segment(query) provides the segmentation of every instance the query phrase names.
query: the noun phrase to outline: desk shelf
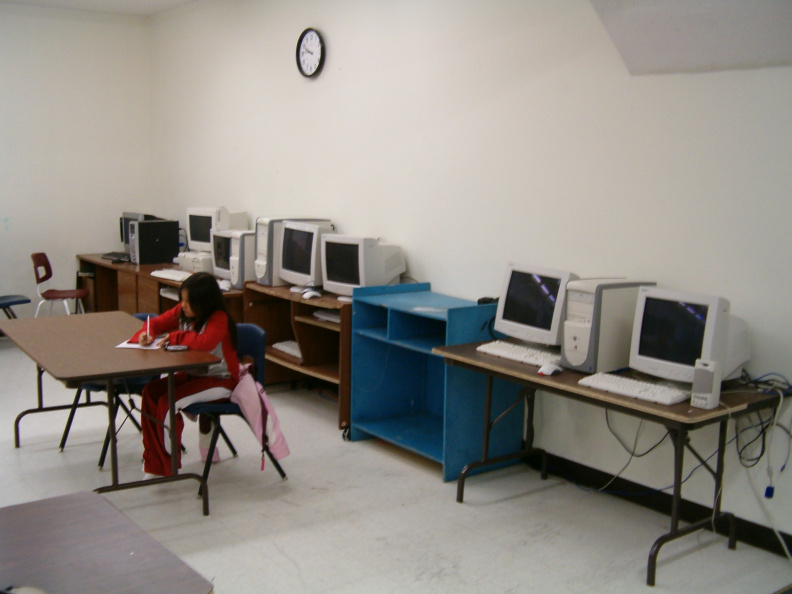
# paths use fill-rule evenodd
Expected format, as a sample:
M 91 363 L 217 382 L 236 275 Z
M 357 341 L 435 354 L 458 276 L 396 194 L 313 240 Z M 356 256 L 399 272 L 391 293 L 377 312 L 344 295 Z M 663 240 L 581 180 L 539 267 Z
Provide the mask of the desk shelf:
M 461 386 L 456 374 L 450 383 L 443 358 L 431 352 L 433 348 L 488 339 L 487 328 L 496 311 L 495 304 L 484 305 L 431 292 L 428 283 L 356 289 L 353 302 L 352 344 L 351 440 L 376 437 L 442 464 L 443 480 L 455 480 L 466 463 L 481 457 L 485 382 L 474 373 L 465 373 Z M 522 436 L 522 417 L 515 410 L 491 441 L 491 452 L 509 452 L 520 448 Z M 496 401 L 514 397 L 515 387 L 498 384 Z
M 258 325 L 266 331 L 266 358 L 265 380 L 268 385 L 290 382 L 312 377 L 336 386 L 339 411 L 338 429 L 349 429 L 350 353 L 351 305 L 329 295 L 305 301 L 299 293 L 292 293 L 288 286 L 267 287 L 252 281 L 245 284 L 244 292 L 244 321 Z M 302 358 L 295 357 L 273 347 L 276 342 L 295 340 L 300 348 Z M 338 311 L 339 322 L 318 319 L 313 314 L 318 311 Z

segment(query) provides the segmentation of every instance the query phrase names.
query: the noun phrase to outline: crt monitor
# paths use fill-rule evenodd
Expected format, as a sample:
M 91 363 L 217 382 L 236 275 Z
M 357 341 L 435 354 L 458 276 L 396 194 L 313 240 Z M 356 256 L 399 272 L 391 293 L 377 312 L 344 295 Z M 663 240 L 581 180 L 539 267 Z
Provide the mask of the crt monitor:
M 240 229 L 244 230 L 248 229 L 248 223 L 247 214 L 243 212 L 237 213 L 231 213 L 224 207 L 187 207 L 187 233 L 189 250 L 195 252 L 212 252 L 211 231 L 217 230 Z
M 326 223 L 319 224 L 289 220 L 283 223 L 282 233 L 281 258 L 279 276 L 286 282 L 299 287 L 320 287 L 323 281 L 321 254 L 321 235 L 333 232 L 332 224 Z
M 735 377 L 741 373 L 743 364 L 750 358 L 750 344 L 747 327 L 741 319 L 731 315 L 729 301 L 720 297 L 654 287 L 640 287 L 638 294 L 632 335 L 629 364 L 631 368 L 659 378 L 692 384 L 696 360 L 701 359 L 719 362 L 723 379 Z
M 381 243 L 376 239 L 333 234 L 324 234 L 321 239 L 321 248 L 323 268 L 323 287 L 326 291 L 349 298 L 355 288 L 360 287 L 395 284 L 401 274 L 407 270 L 401 247 Z
M 187 210 L 187 226 L 188 246 L 190 251 L 201 252 L 212 252 L 211 231 L 219 227 L 220 215 L 220 209 L 212 207 L 189 207 Z
M 559 346 L 561 342 L 561 331 L 563 323 L 563 313 L 566 294 L 566 284 L 571 280 L 578 279 L 577 275 L 570 272 L 528 265 L 512 264 L 508 266 L 499 300 L 494 327 L 496 331 L 520 340 L 541 345 Z

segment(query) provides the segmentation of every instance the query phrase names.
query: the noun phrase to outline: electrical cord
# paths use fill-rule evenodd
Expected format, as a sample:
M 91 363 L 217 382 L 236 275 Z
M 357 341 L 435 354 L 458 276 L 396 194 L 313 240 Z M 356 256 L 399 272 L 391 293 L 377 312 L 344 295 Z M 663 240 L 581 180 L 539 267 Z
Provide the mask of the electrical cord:
M 609 412 L 606 408 L 605 412 L 607 428 L 625 450 L 633 457 L 640 458 L 645 456 L 656 448 L 669 436 L 669 432 L 667 430 L 661 439 L 642 453 L 636 453 L 634 447 L 631 451 L 628 446 L 616 432 L 611 425 L 609 416 Z M 642 424 L 639 424 L 638 431 L 640 430 Z M 637 433 L 636 435 L 636 444 L 637 442 Z
M 573 486 L 585 492 L 600 492 L 604 494 L 609 494 L 623 496 L 644 496 L 668 491 L 673 489 L 673 484 L 661 488 L 651 489 L 639 492 L 623 491 L 604 491 L 604 487 L 596 488 L 585 487 L 576 481 L 563 469 L 557 466 L 550 466 L 562 477 Z M 695 466 L 690 471 L 682 480 L 680 484 L 685 484 L 693 475 L 697 471 L 704 466 L 703 462 Z M 642 456 L 657 448 L 667 436 L 665 436 L 659 442 L 649 448 Z M 762 423 L 761 417 L 759 423 L 746 427 L 740 431 L 746 431 L 754 429 Z M 717 449 L 704 459 L 704 462 L 709 462 L 717 453 Z M 625 470 L 626 466 L 605 485 L 606 486 L 611 483 Z M 727 442 L 727 446 L 738 439 L 737 433 Z M 792 429 L 790 429 L 790 435 L 792 435 Z M 638 456 L 631 456 L 630 460 L 634 457 Z
M 643 419 L 641 419 L 636 430 L 632 449 L 627 451 L 631 454 L 624 466 L 604 485 L 597 490 L 603 492 L 623 473 L 636 456 L 635 453 L 639 436 L 643 423 Z M 606 409 L 606 423 L 608 418 L 608 412 Z M 617 440 L 624 445 L 618 437 Z M 609 430 L 610 428 L 609 422 L 608 424 Z

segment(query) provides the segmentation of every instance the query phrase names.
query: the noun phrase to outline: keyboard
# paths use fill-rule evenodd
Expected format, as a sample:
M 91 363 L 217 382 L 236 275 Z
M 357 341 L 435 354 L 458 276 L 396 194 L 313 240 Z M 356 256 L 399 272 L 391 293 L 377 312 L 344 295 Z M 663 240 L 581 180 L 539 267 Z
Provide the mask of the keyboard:
M 182 282 L 188 278 L 192 273 L 188 271 L 177 269 L 163 269 L 159 270 L 151 271 L 151 276 L 178 282 Z
M 648 381 L 644 381 L 609 373 L 596 373 L 579 380 L 579 385 L 598 389 L 642 400 L 666 405 L 670 405 L 685 401 L 691 397 L 690 391 L 665 384 Z
M 109 252 L 101 255 L 102 259 L 114 260 L 118 260 L 126 262 L 130 262 L 130 257 L 128 253 L 124 252 Z
M 523 363 L 539 366 L 550 364 L 561 365 L 561 356 L 559 352 L 547 349 L 543 349 L 538 347 L 531 347 L 500 340 L 490 342 L 482 344 L 475 349 L 479 352 Z
M 301 351 L 299 346 L 293 339 L 288 341 L 284 341 L 272 344 L 272 347 L 297 358 L 302 359 Z
M 340 323 L 340 311 L 336 310 L 317 310 L 313 312 L 313 317 L 323 321 L 333 322 Z

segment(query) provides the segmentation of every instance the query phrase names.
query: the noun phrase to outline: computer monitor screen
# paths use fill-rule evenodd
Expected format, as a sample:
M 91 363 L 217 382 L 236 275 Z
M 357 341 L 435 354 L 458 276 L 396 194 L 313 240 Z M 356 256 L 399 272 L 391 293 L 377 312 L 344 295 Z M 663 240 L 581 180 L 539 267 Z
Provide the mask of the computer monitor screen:
M 406 265 L 400 246 L 381 243 L 375 238 L 358 237 L 334 234 L 322 235 L 323 286 L 325 290 L 344 297 L 352 296 L 354 289 L 359 287 L 389 285 L 398 282 L 400 275 L 406 271 Z
M 284 230 L 284 236 L 282 265 L 285 269 L 306 275 L 310 274 L 311 268 L 311 257 L 314 239 L 314 234 L 310 231 L 288 228 Z
M 328 281 L 342 284 L 360 286 L 360 245 L 352 243 L 343 243 L 336 241 L 325 241 L 325 250 L 324 261 L 325 279 L 323 284 L 326 285 Z
M 205 242 L 209 241 L 210 234 L 212 227 L 212 219 L 210 216 L 192 215 L 189 222 L 190 234 L 194 241 L 199 242 Z
M 322 265 L 320 253 L 320 239 L 323 234 L 331 232 L 332 228 L 328 225 L 308 223 L 293 221 L 284 221 L 283 225 L 282 234 L 280 276 L 283 280 L 294 285 L 305 287 L 319 287 L 322 283 Z
M 229 235 L 221 235 L 212 233 L 212 240 L 213 269 L 215 277 L 226 279 L 230 279 L 231 275 L 231 263 L 232 237 Z
M 218 224 L 220 217 L 220 209 L 211 207 L 192 207 L 187 209 L 187 224 L 188 246 L 191 251 L 200 252 L 212 252 L 211 233 L 213 229 L 218 228 Z
M 561 329 L 567 282 L 577 278 L 573 273 L 527 265 L 510 264 L 506 273 L 495 319 L 495 330 L 514 338 L 533 343 L 556 346 L 560 345 Z
M 641 355 L 687 365 L 694 365 L 696 360 L 701 357 L 708 310 L 708 305 L 653 298 L 647 298 L 645 304 L 639 337 L 638 351 Z
M 697 358 L 716 362 L 721 366 L 723 377 L 727 378 L 750 357 L 747 329 L 741 320 L 730 315 L 729 301 L 720 297 L 652 287 L 641 287 L 638 294 L 630 352 L 630 368 L 664 379 L 692 383 Z

